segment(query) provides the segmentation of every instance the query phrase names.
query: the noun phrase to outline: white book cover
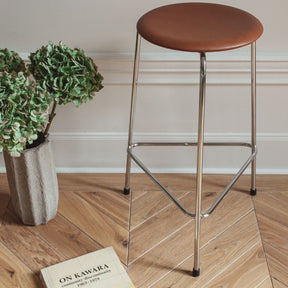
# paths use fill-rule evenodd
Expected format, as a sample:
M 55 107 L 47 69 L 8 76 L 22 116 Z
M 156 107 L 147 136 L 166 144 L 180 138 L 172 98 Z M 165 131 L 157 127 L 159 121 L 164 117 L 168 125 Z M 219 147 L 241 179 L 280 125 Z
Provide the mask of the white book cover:
M 108 247 L 85 255 L 50 266 L 41 270 L 40 275 L 45 287 L 50 288 L 125 288 L 135 288 L 113 248 L 114 247 Z

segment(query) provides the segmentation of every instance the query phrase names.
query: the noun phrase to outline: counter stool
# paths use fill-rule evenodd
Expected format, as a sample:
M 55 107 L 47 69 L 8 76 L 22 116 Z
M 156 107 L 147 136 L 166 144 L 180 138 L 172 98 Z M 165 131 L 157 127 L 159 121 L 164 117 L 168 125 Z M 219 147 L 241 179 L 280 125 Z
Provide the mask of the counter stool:
M 167 194 L 184 213 L 195 219 L 194 261 L 193 276 L 200 276 L 200 263 L 199 259 L 200 245 L 200 222 L 201 218 L 209 216 L 249 165 L 251 164 L 251 195 L 256 195 L 256 155 L 257 151 L 256 144 L 256 41 L 263 32 L 263 27 L 259 20 L 252 15 L 242 10 L 223 5 L 204 3 L 181 3 L 160 7 L 150 11 L 141 17 L 137 24 L 137 34 L 134 65 L 128 142 L 126 174 L 124 194 L 130 194 L 130 179 L 131 159 Z M 173 143 L 161 142 L 140 142 L 136 143 L 132 142 L 135 99 L 138 75 L 140 47 L 141 37 L 154 44 L 159 46 L 176 50 L 200 53 L 200 82 L 199 95 L 198 142 Z M 251 143 L 217 142 L 204 142 L 204 122 L 206 75 L 206 53 L 233 49 L 245 46 L 251 44 L 251 123 Z M 171 192 L 167 190 L 135 154 L 133 154 L 133 149 L 142 146 L 197 146 L 196 202 L 195 213 L 190 212 L 178 202 Z M 203 151 L 203 146 L 241 146 L 251 148 L 251 154 L 239 171 L 213 204 L 208 210 L 202 213 L 201 206 Z

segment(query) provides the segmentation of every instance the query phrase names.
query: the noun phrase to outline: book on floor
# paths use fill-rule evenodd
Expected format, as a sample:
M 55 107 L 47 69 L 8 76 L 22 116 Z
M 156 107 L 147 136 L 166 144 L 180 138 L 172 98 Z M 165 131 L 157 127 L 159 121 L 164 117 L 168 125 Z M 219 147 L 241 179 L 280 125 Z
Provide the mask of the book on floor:
M 119 288 L 135 288 L 113 248 L 114 247 L 108 247 L 85 255 L 50 266 L 41 270 L 40 273 L 41 280 L 46 288 Z

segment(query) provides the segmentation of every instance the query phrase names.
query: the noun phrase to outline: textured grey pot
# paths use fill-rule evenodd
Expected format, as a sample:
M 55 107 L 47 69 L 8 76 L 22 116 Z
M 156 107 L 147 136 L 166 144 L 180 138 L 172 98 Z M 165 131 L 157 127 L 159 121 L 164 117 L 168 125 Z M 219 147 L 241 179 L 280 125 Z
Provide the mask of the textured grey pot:
M 36 225 L 45 224 L 56 216 L 59 196 L 57 179 L 51 144 L 47 138 L 43 143 L 36 147 L 28 149 L 23 151 L 20 157 L 12 157 L 6 152 L 4 152 L 4 156 L 6 167 L 8 180 L 10 189 L 11 201 L 16 212 L 24 224 L 29 225 Z

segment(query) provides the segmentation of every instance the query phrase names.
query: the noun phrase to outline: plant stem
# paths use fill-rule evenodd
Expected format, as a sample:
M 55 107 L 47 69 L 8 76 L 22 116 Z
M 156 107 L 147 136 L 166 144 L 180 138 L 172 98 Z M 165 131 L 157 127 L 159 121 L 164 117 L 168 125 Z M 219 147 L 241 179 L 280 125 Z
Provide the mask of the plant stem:
M 49 121 L 47 125 L 44 133 L 44 137 L 46 138 L 48 134 L 51 124 L 53 120 L 56 115 L 55 110 L 56 110 L 57 102 L 54 100 L 53 106 L 51 112 L 49 116 Z

